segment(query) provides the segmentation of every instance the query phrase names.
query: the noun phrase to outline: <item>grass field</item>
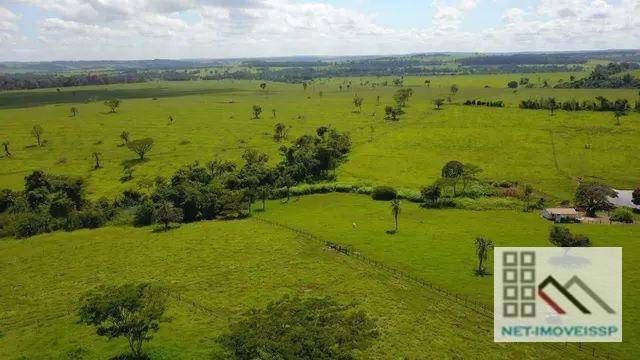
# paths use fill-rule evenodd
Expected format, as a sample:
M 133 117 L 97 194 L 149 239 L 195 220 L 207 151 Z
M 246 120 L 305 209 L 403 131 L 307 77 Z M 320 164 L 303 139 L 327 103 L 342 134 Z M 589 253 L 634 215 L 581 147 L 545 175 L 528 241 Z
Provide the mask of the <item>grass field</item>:
M 493 306 L 493 277 L 476 277 L 473 272 L 476 266 L 475 249 L 473 242 L 476 236 L 482 235 L 494 241 L 497 246 L 550 246 L 548 235 L 551 224 L 536 213 L 525 213 L 518 211 L 425 210 L 417 205 L 405 202 L 400 217 L 400 232 L 390 237 L 385 231 L 394 228 L 388 202 L 376 202 L 363 195 L 331 194 L 300 197 L 287 204 L 276 201 L 270 203 L 263 217 L 297 228 L 305 230 L 340 244 L 352 246 L 366 256 L 433 282 L 437 285 Z M 623 247 L 623 295 L 625 339 L 631 340 L 620 344 L 601 346 L 606 350 L 621 356 L 628 352 L 640 352 L 640 345 L 634 342 L 640 335 L 640 305 L 633 300 L 640 295 L 640 287 L 635 281 L 640 275 L 635 265 L 640 261 L 640 228 L 636 225 L 572 225 L 571 230 L 588 236 L 596 246 Z
M 152 281 L 166 286 L 172 293 L 208 309 L 204 311 L 185 302 L 170 301 L 169 313 L 172 321 L 162 325 L 155 339 L 145 347 L 154 359 L 209 358 L 221 355 L 215 339 L 228 324 L 253 306 L 262 306 L 284 294 L 332 296 L 344 302 L 356 301 L 375 318 L 382 332 L 382 339 L 360 357 L 386 359 L 402 354 L 407 358 L 429 358 L 436 354 L 441 358 L 471 358 L 550 359 L 583 355 L 574 350 L 558 351 L 543 345 L 499 345 L 492 342 L 492 321 L 442 298 L 431 290 L 417 287 L 370 268 L 350 258 L 295 237 L 293 233 L 251 220 L 233 222 L 210 222 L 187 225 L 167 233 L 154 233 L 148 228 L 105 228 L 93 231 L 51 234 L 20 241 L 10 240 L 0 242 L 0 288 L 9 290 L 0 292 L 0 359 L 66 359 L 69 352 L 82 348 L 89 359 L 103 359 L 126 351 L 125 341 L 108 341 L 95 335 L 92 329 L 76 323 L 75 306 L 79 294 L 100 284 L 130 281 Z
M 477 164 L 485 170 L 483 177 L 495 180 L 514 180 L 531 183 L 540 191 L 558 199 L 570 199 L 578 178 L 598 180 L 619 188 L 635 187 L 640 174 L 640 155 L 634 150 L 639 133 L 640 115 L 633 113 L 622 119 L 623 126 L 615 126 L 612 114 L 592 112 L 569 113 L 561 111 L 551 118 L 547 111 L 519 110 L 516 105 L 521 99 L 540 96 L 555 96 L 560 99 L 589 99 L 601 94 L 611 99 L 637 97 L 634 90 L 594 90 L 522 89 L 514 93 L 503 84 L 522 75 L 494 75 L 433 77 L 431 87 L 417 86 L 406 113 L 398 123 L 384 122 L 384 105 L 390 103 L 396 87 L 360 88 L 360 79 L 352 79 L 353 87 L 350 91 L 338 91 L 337 85 L 341 80 L 321 80 L 304 91 L 299 84 L 269 84 L 267 91 L 260 91 L 257 82 L 225 81 L 132 84 L 89 88 L 0 93 L 0 138 L 10 140 L 14 158 L 1 160 L 0 184 L 18 189 L 26 172 L 36 169 L 88 177 L 94 197 L 111 194 L 133 186 L 119 182 L 123 166 L 136 156 L 120 145 L 119 134 L 126 129 L 133 138 L 153 137 L 157 143 L 147 162 L 136 166 L 136 181 L 167 175 L 180 166 L 195 160 L 206 161 L 216 156 L 236 160 L 246 147 L 257 148 L 271 155 L 273 162 L 277 161 L 279 144 L 271 139 L 273 127 L 279 121 L 291 127 L 290 137 L 312 132 L 318 126 L 328 124 L 350 133 L 355 144 L 350 160 L 338 173 L 341 181 L 359 181 L 417 188 L 435 180 L 443 164 L 453 159 Z M 503 109 L 468 107 L 454 104 L 471 98 L 502 99 L 509 105 Z M 431 103 L 434 97 L 447 97 L 448 86 L 455 82 L 462 89 L 453 99 L 454 103 L 437 112 Z M 38 123 L 44 128 L 47 147 L 36 148 L 29 129 Z M 109 114 L 100 100 L 112 97 L 123 99 L 122 107 L 117 114 Z M 93 151 L 102 152 L 105 169 L 91 171 Z M 355 92 L 366 98 L 362 113 L 354 113 L 352 101 Z M 250 120 L 252 104 L 261 104 L 264 112 L 261 120 Z M 79 107 L 79 116 L 70 117 L 69 106 Z M 424 78 L 407 78 L 406 84 L 420 84 Z M 541 77 L 562 78 L 569 74 L 542 74 Z M 169 125 L 169 114 L 176 119 L 175 125 Z M 375 105 L 379 95 L 381 106 Z M 487 83 L 494 87 L 485 89 Z
M 279 146 L 272 138 L 274 124 L 281 122 L 291 127 L 289 141 L 326 124 L 349 133 L 354 144 L 348 161 L 337 170 L 337 181 L 417 189 L 438 179 L 443 164 L 453 159 L 482 167 L 482 179 L 527 182 L 555 203 L 572 198 L 579 180 L 595 180 L 623 190 L 640 186 L 640 154 L 636 148 L 640 133 L 640 114 L 632 111 L 617 127 L 611 112 L 557 112 L 553 117 L 546 111 L 518 109 L 519 101 L 534 97 L 586 100 L 601 95 L 611 99 L 638 100 L 637 90 L 589 89 L 506 89 L 506 82 L 528 76 L 535 84 L 545 80 L 552 84 L 585 74 L 553 73 L 427 77 L 432 81 L 427 89 L 423 77 L 406 77 L 405 84 L 416 91 L 399 122 L 384 121 L 384 110 L 398 87 L 366 87 L 365 82 L 381 82 L 392 78 L 318 79 L 304 91 L 300 84 L 269 83 L 264 92 L 256 81 L 219 81 L 164 82 L 0 93 L 0 141 L 9 140 L 13 157 L 0 157 L 0 188 L 22 189 L 25 175 L 38 168 L 56 174 L 84 176 L 92 199 L 104 196 L 112 199 L 126 189 L 146 186 L 158 175 L 168 176 L 183 164 L 220 158 L 238 161 L 247 147 L 267 152 L 273 164 L 279 161 Z M 0 239 L 0 359 L 66 359 L 73 350 L 86 349 L 88 359 L 102 359 L 126 351 L 124 342 L 103 340 L 87 327 L 76 323 L 76 301 L 81 293 L 100 284 L 150 280 L 165 285 L 172 295 L 169 314 L 173 318 L 147 347 L 153 359 L 221 357 L 215 338 L 233 321 L 252 306 L 263 306 L 284 294 L 329 295 L 344 301 L 357 300 L 379 323 L 383 338 L 358 358 L 545 359 L 591 357 L 590 353 L 531 344 L 503 345 L 492 343 L 492 321 L 430 290 L 313 243 L 291 231 L 256 220 L 196 222 L 165 233 L 154 233 L 151 228 L 116 227 L 41 235 L 24 240 Z M 482 234 L 501 246 L 548 246 L 549 224 L 537 214 L 518 211 L 427 210 L 403 201 L 399 233 L 391 237 L 384 232 L 393 225 L 388 202 L 374 202 L 364 195 L 330 194 L 293 198 L 289 203 L 267 202 L 267 211 L 254 216 L 307 231 L 336 243 L 352 246 L 366 256 L 492 307 L 492 277 L 474 277 L 475 257 L 473 239 Z M 572 231 L 589 236 L 596 246 L 623 246 L 624 343 L 595 345 L 598 352 L 631 359 L 640 351 L 640 306 L 634 299 L 640 296 L 636 263 L 640 261 L 640 230 L 639 226 L 569 225 Z M 145 162 L 135 162 L 136 156 L 121 144 L 120 132 L 129 131 L 132 139 L 153 138 L 156 144 Z M 504 100 L 506 108 L 461 106 L 466 99 Z M 37 147 L 30 131 L 36 123 L 43 127 L 46 146 Z M 114 115 L 101 103 L 110 97 L 122 99 L 122 106 Z M 134 180 L 121 182 L 123 166 L 134 164 Z M 361 113 L 356 113 L 352 101 L 356 93 L 366 99 Z M 435 111 L 432 99 L 451 96 L 452 102 Z M 93 170 L 93 151 L 101 152 L 103 169 Z M 251 119 L 251 107 L 256 103 L 264 109 L 261 119 Z M 457 96 L 448 94 L 452 83 L 461 87 Z M 70 117 L 70 106 L 79 108 L 78 116 Z M 339 90 L 338 85 L 350 82 L 350 90 Z

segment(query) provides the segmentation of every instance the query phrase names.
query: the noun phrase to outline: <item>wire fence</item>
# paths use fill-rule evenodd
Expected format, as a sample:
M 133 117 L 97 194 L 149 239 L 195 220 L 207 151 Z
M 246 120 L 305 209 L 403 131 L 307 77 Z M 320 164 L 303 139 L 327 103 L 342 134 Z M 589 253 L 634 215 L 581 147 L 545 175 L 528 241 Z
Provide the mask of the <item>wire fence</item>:
M 374 259 L 365 256 L 351 246 L 347 246 L 330 241 L 323 238 L 310 232 L 258 216 L 254 216 L 254 219 L 261 222 L 285 229 L 298 234 L 305 238 L 316 242 L 328 248 L 354 258 L 368 265 L 399 278 L 413 283 L 425 288 L 432 290 L 437 294 L 470 310 L 485 318 L 493 320 L 494 316 L 492 307 L 462 294 L 456 293 L 408 272 L 400 270 Z M 544 346 L 558 350 L 575 350 L 593 358 L 612 359 L 616 358 L 611 354 L 584 343 L 572 343 L 542 343 Z

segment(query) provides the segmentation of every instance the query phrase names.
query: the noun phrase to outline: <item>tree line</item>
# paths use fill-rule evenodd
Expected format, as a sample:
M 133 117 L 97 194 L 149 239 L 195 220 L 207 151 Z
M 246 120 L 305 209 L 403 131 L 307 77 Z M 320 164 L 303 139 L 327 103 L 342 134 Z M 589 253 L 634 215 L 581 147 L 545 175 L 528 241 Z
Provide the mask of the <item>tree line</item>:
M 330 127 L 317 128 L 315 135 L 302 135 L 291 144 L 280 146 L 281 161 L 274 166 L 269 166 L 269 156 L 254 149 L 247 149 L 242 156 L 242 165 L 215 159 L 202 166 L 198 162 L 179 168 L 170 178 L 156 177 L 148 195 L 136 190 L 127 190 L 116 199 L 102 198 L 94 202 L 86 198 L 86 185 L 83 179 L 79 178 L 48 174 L 38 170 L 25 177 L 24 189 L 20 192 L 7 189 L 0 190 L 0 236 L 28 237 L 41 233 L 59 230 L 71 231 L 76 229 L 101 227 L 119 213 L 128 210 L 134 214 L 132 222 L 140 226 L 157 223 L 167 230 L 170 224 L 202 220 L 243 218 L 250 215 L 252 203 L 261 199 L 264 210 L 266 199 L 277 197 L 289 197 L 291 187 L 301 183 L 333 179 L 335 169 L 346 160 L 351 148 L 351 141 L 349 136 Z M 153 139 L 128 141 L 128 133 L 123 138 L 129 146 L 142 160 L 153 144 Z M 100 167 L 100 154 L 94 153 L 96 167 Z

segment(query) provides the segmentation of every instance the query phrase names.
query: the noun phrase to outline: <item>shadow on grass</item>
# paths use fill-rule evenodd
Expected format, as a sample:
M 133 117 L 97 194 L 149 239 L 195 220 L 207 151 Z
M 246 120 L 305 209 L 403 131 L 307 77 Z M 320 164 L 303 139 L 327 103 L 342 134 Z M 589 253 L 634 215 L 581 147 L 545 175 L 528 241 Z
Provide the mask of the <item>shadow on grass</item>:
M 234 88 L 210 89 L 175 89 L 165 88 L 112 89 L 110 90 L 105 88 L 95 89 L 87 89 L 77 88 L 70 90 L 58 92 L 54 89 L 27 91 L 15 91 L 0 93 L 0 109 L 31 107 L 45 105 L 69 103 L 80 103 L 101 102 L 105 100 L 116 98 L 121 99 L 152 98 L 162 98 L 195 95 L 201 95 L 220 94 L 236 92 L 243 92 L 250 91 Z
M 176 224 L 174 225 L 172 224 L 167 227 L 163 226 L 165 225 L 157 226 L 152 230 L 152 233 L 165 233 L 178 228 L 180 227 L 180 224 Z
M 135 159 L 123 160 L 121 163 L 122 166 L 129 168 L 146 162 L 150 160 L 148 158 L 142 159 L 136 158 L 138 159 Z

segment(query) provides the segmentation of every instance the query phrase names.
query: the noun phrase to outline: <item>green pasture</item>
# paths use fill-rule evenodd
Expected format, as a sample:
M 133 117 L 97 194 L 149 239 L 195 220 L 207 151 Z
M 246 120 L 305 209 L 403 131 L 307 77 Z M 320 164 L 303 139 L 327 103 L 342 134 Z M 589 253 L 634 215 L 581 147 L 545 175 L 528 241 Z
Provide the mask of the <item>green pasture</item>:
M 610 98 L 637 99 L 636 90 L 506 89 L 506 82 L 524 75 L 430 76 L 431 86 L 427 88 L 422 77 L 407 77 L 404 82 L 416 91 L 399 122 L 384 121 L 384 106 L 391 103 L 396 86 L 370 88 L 365 81 L 381 82 L 392 78 L 320 79 L 309 85 L 306 91 L 298 84 L 269 83 L 265 92 L 259 89 L 259 82 L 225 80 L 220 81 L 164 82 L 10 92 L 0 93 L 0 139 L 10 141 L 13 157 L 0 159 L 0 185 L 17 189 L 28 172 L 39 168 L 54 173 L 81 175 L 88 179 L 92 196 L 111 196 L 125 189 L 147 183 L 158 175 L 168 175 L 181 165 L 197 160 L 203 162 L 216 157 L 238 160 L 245 148 L 256 148 L 269 154 L 274 163 L 278 161 L 280 144 L 272 140 L 273 126 L 280 121 L 291 127 L 290 139 L 312 132 L 320 125 L 330 125 L 351 134 L 354 145 L 349 161 L 337 171 L 340 180 L 418 188 L 435 180 L 443 164 L 454 159 L 479 165 L 485 170 L 482 176 L 488 179 L 529 182 L 540 192 L 558 200 L 571 198 L 578 179 L 597 180 L 622 189 L 636 186 L 640 175 L 640 156 L 636 149 L 640 126 L 640 115 L 632 113 L 622 119 L 622 126 L 616 126 L 612 113 L 559 111 L 553 117 L 546 111 L 517 109 L 518 101 L 531 97 L 554 96 L 560 99 L 590 99 L 600 95 Z M 153 137 L 156 145 L 145 163 L 136 163 L 134 154 L 120 144 L 119 133 L 129 131 L 133 139 Z M 503 99 L 509 105 L 505 108 L 468 107 L 460 105 L 465 99 Z M 47 146 L 36 148 L 29 130 L 36 124 L 43 126 Z M 102 102 L 110 98 L 121 98 L 122 105 L 117 114 L 109 114 Z M 130 183 L 121 183 L 123 165 L 135 165 L 135 179 Z M 91 155 L 95 150 L 102 154 L 104 168 L 93 172 Z M 352 100 L 356 93 L 365 99 L 362 113 L 355 113 Z M 556 81 L 571 74 L 524 74 Z M 441 110 L 435 110 L 432 101 L 436 97 L 452 98 Z M 262 119 L 251 119 L 251 106 L 262 105 Z M 449 88 L 454 82 L 462 89 L 454 96 L 449 94 Z M 339 91 L 338 84 L 352 83 L 350 90 Z M 70 117 L 70 106 L 80 109 L 77 117 Z M 177 121 L 169 125 L 170 114 Z
M 348 257 L 298 237 L 294 233 L 254 220 L 231 222 L 206 222 L 186 225 L 166 233 L 154 233 L 151 228 L 103 228 L 98 230 L 48 234 L 24 240 L 7 240 L 0 242 L 0 309 L 0 359 L 71 359 L 70 354 L 79 349 L 89 359 L 104 359 L 127 351 L 126 340 L 109 341 L 96 335 L 92 328 L 77 323 L 76 306 L 79 295 L 100 284 L 147 281 L 164 285 L 174 297 L 179 295 L 183 301 L 170 300 L 168 315 L 173 320 L 163 324 L 152 342 L 144 346 L 153 359 L 219 359 L 221 350 L 214 340 L 234 320 L 254 306 L 263 306 L 285 294 L 297 294 L 301 296 L 332 296 L 342 302 L 355 301 L 377 321 L 382 335 L 372 348 L 358 355 L 361 359 L 417 358 L 460 358 L 559 359 L 567 356 L 588 358 L 587 354 L 568 349 L 559 351 L 544 345 L 496 344 L 492 342 L 492 321 L 443 298 L 433 291 L 399 280 Z
M 403 202 L 399 223 L 399 233 L 390 236 L 385 231 L 393 228 L 393 219 L 388 202 L 377 202 L 364 195 L 329 194 L 298 197 L 285 204 L 275 201 L 268 203 L 266 212 L 259 216 L 299 229 L 304 230 L 330 241 L 350 246 L 364 255 L 431 282 L 436 285 L 492 306 L 493 302 L 493 280 L 492 276 L 478 277 L 474 275 L 476 264 L 474 237 L 482 235 L 493 241 L 496 246 L 550 246 L 548 235 L 552 223 L 542 219 L 539 213 L 527 213 L 507 210 L 495 211 L 433 210 L 424 209 L 415 204 Z M 640 294 L 640 287 L 636 280 L 640 275 L 636 265 L 640 260 L 640 228 L 636 225 L 594 225 L 579 224 L 568 226 L 573 232 L 587 235 L 596 247 L 623 247 L 623 315 L 624 340 L 623 344 L 604 344 L 597 347 L 622 357 L 640 352 L 640 345 L 635 341 L 640 335 L 640 304 L 635 300 Z M 493 268 L 493 260 L 487 268 Z

